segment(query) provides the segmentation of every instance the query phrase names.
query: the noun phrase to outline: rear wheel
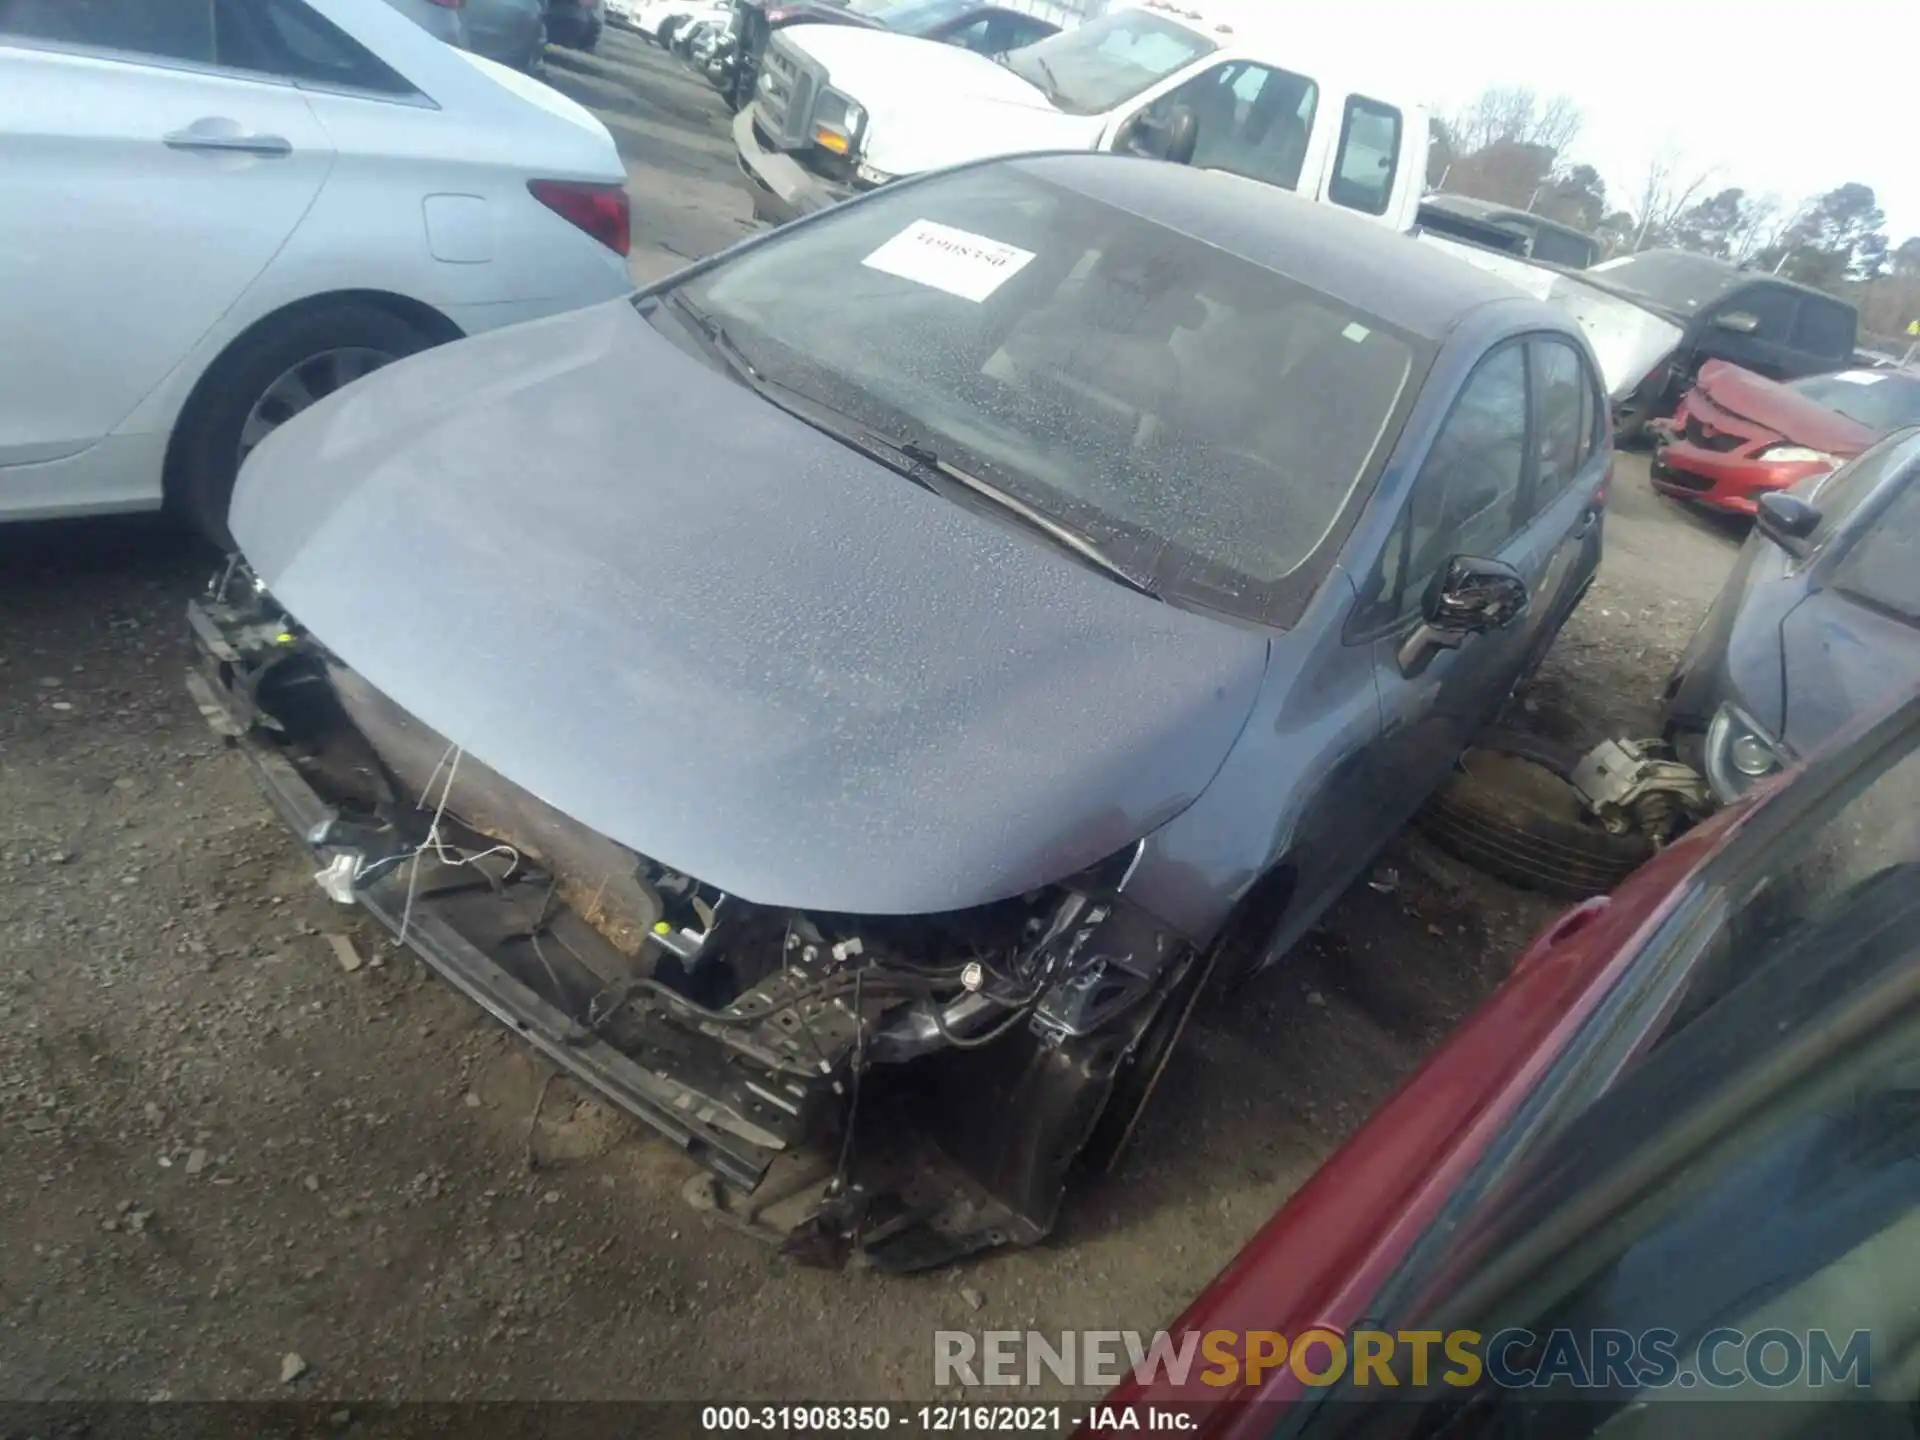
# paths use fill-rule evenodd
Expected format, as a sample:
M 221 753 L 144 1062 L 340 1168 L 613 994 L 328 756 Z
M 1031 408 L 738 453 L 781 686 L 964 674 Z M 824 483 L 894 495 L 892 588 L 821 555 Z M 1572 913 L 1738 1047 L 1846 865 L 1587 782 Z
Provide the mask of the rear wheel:
M 1214 971 L 1219 951 L 1213 949 L 1191 956 L 1186 972 L 1170 987 L 1146 1027 L 1120 1063 L 1114 1077 L 1112 1091 L 1078 1158 L 1078 1163 L 1091 1172 L 1111 1172 L 1121 1160 Z
M 365 302 L 342 302 L 299 312 L 244 335 L 205 375 L 178 424 L 169 458 L 169 501 L 204 537 L 224 550 L 233 548 L 226 518 L 236 479 L 244 459 L 274 430 L 310 405 L 394 360 L 428 347 L 431 339 L 392 313 Z

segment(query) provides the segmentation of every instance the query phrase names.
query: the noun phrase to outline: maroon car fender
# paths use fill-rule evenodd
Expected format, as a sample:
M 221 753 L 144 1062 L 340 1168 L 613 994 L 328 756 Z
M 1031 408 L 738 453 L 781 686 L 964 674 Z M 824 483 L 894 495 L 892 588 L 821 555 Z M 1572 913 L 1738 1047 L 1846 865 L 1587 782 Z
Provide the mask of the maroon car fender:
M 1549 925 L 1519 957 L 1508 979 L 1305 1184 L 1168 1328 L 1177 1349 L 1186 1333 L 1233 1332 L 1236 1356 L 1247 1331 L 1273 1331 L 1290 1338 L 1317 1327 L 1343 1335 L 1364 1315 L 1379 1290 L 1676 903 L 1687 877 L 1745 823 L 1752 804 L 1725 810 L 1646 863 L 1609 898 L 1583 902 Z M 1111 1395 L 1105 1405 L 1188 1409 L 1207 1436 L 1268 1435 L 1278 1407 L 1301 1396 L 1303 1388 L 1288 1366 L 1278 1366 L 1251 1387 L 1237 1374 L 1229 1379 L 1199 1351 L 1181 1384 L 1160 1370 L 1147 1380 L 1131 1375 Z

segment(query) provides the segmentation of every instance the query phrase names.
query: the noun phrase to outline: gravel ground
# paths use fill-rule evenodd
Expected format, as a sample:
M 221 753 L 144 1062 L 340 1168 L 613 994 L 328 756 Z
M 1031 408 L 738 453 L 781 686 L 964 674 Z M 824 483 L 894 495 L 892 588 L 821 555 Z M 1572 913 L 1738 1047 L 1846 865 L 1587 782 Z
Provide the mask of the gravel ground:
M 1075 1200 L 1049 1245 L 906 1280 L 800 1270 L 695 1213 L 678 1194 L 695 1167 L 561 1081 L 544 1091 L 545 1070 L 414 961 L 314 889 L 305 857 L 184 697 L 181 608 L 212 559 L 154 525 L 94 523 L 0 533 L 0 1029 L 0 1398 L 928 1398 L 934 1329 L 1148 1327 L 1175 1312 L 1488 987 L 1555 906 L 1474 875 L 1410 839 L 1396 844 L 1287 967 L 1200 1018 L 1121 1174 Z M 1647 728 L 1656 687 L 1731 564 L 1733 537 L 1654 498 L 1639 458 L 1621 457 L 1603 574 L 1526 699 L 1534 721 L 1576 739 Z M 555 79 L 602 111 L 631 157 L 641 277 L 744 234 L 749 206 L 731 179 L 720 106 L 629 37 L 612 34 L 599 57 L 563 57 Z M 348 972 L 335 952 L 347 937 L 364 963 Z

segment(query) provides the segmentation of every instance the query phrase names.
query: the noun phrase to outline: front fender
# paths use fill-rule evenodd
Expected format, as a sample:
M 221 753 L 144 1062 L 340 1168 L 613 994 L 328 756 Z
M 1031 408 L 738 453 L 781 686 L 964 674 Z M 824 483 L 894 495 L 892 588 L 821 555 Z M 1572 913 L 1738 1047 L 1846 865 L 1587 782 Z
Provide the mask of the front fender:
M 1272 638 L 1266 674 L 1243 731 L 1205 791 L 1188 808 L 1148 836 L 1123 888 L 1129 898 L 1199 945 L 1212 943 L 1242 900 L 1281 864 L 1297 871 L 1286 929 L 1305 928 L 1346 874 L 1370 857 L 1379 839 L 1368 830 L 1365 798 L 1350 783 L 1382 728 L 1371 646 L 1341 644 L 1341 627 L 1355 599 L 1350 577 L 1336 569 L 1293 631 Z

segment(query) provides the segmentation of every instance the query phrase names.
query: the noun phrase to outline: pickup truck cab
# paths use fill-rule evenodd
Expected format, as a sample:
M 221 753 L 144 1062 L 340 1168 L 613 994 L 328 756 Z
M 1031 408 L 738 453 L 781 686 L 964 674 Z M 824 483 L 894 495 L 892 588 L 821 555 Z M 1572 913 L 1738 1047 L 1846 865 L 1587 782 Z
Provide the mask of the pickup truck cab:
M 1235 173 L 1410 230 L 1417 214 L 1429 137 L 1427 113 L 1361 77 L 1352 51 L 1316 55 L 1284 26 L 1229 24 L 1196 10 L 1148 0 L 997 57 L 880 30 L 805 24 L 778 31 L 769 40 L 753 101 L 734 120 L 736 149 L 762 219 L 788 220 L 906 175 L 1002 154 L 1066 150 L 1133 152 Z

